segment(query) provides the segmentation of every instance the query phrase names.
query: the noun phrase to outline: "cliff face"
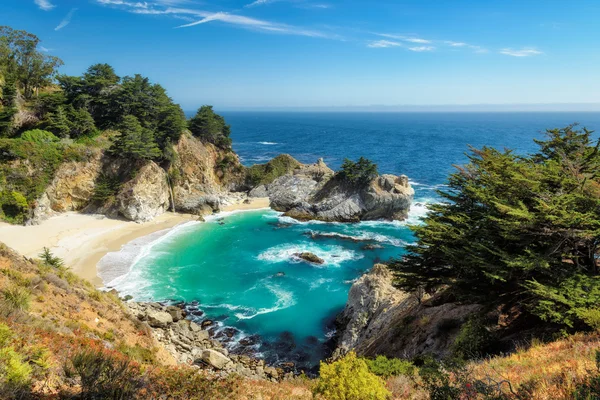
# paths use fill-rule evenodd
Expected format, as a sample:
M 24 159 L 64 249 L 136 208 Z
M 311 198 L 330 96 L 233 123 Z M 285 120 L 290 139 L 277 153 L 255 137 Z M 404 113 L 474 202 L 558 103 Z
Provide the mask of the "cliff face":
M 462 324 L 472 314 L 480 310 L 480 305 L 462 305 L 455 303 L 436 305 L 428 301 L 418 302 L 417 297 L 399 290 L 392 285 L 393 275 L 385 265 L 378 264 L 354 283 L 350 290 L 347 305 L 338 319 L 340 326 L 338 333 L 338 341 L 334 356 L 340 356 L 351 350 L 362 356 L 373 357 L 380 354 L 390 357 L 412 358 L 416 356 L 429 354 L 440 359 L 449 354 L 452 346 Z
M 58 169 L 51 183 L 38 201 L 29 223 L 37 223 L 55 213 L 61 212 L 83 210 L 100 213 L 115 217 L 121 217 L 138 222 L 148 221 L 170 209 L 174 203 L 176 211 L 192 213 L 202 215 L 218 211 L 222 203 L 228 196 L 230 189 L 236 189 L 243 180 L 243 169 L 235 153 L 221 150 L 210 144 L 205 144 L 185 133 L 174 148 L 175 160 L 167 173 L 164 168 L 152 161 L 137 163 L 109 156 L 99 149 L 93 149 L 93 154 L 87 162 L 70 162 L 62 164 Z M 94 201 L 94 192 L 101 179 L 108 179 L 117 183 L 115 193 L 102 202 Z
M 249 195 L 258 196 L 268 196 L 274 209 L 285 212 L 289 216 L 303 220 L 316 219 L 326 221 L 355 222 L 361 220 L 374 220 L 378 219 L 401 220 L 406 219 L 414 194 L 414 189 L 409 185 L 407 176 L 382 175 L 365 184 L 352 185 L 341 180 L 320 159 L 317 163 L 310 165 L 301 165 L 291 173 L 279 177 L 267 185 L 258 186 L 251 191 Z

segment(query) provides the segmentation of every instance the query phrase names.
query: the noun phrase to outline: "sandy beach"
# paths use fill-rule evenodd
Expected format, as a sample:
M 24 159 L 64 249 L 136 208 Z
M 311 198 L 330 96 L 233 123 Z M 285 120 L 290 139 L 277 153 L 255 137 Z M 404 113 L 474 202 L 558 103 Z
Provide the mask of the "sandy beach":
M 73 212 L 66 212 L 50 218 L 38 225 L 28 226 L 21 226 L 0 222 L 0 241 L 27 257 L 37 257 L 44 247 L 48 247 L 56 256 L 63 258 L 68 266 L 78 275 L 88 280 L 97 286 L 102 286 L 102 282 L 97 273 L 96 266 L 102 257 L 109 252 L 119 251 L 122 246 L 133 240 L 162 230 L 171 228 L 185 222 L 197 220 L 198 216 L 167 212 L 149 222 L 139 223 L 124 220 L 108 218 L 102 215 L 84 214 Z M 269 207 L 269 201 L 265 198 L 256 198 L 247 203 L 241 202 L 223 207 L 223 211 L 248 210 Z

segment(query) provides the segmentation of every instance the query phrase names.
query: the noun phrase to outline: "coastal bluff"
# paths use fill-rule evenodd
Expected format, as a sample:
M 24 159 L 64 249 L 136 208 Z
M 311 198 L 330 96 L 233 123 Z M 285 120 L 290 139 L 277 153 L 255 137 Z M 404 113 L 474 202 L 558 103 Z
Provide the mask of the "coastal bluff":
M 286 165 L 291 166 L 269 182 L 255 186 L 248 194 L 252 197 L 269 197 L 272 209 L 286 213 L 284 215 L 300 220 L 318 220 L 328 222 L 357 222 L 363 220 L 406 220 L 414 195 L 414 190 L 405 175 L 398 176 L 387 174 L 378 176 L 365 182 L 357 183 L 350 183 L 341 178 L 340 174 L 333 171 L 320 159 L 314 164 L 301 164 L 288 155 L 282 155 L 277 158 L 288 158 Z M 268 162 L 265 169 L 270 170 Z

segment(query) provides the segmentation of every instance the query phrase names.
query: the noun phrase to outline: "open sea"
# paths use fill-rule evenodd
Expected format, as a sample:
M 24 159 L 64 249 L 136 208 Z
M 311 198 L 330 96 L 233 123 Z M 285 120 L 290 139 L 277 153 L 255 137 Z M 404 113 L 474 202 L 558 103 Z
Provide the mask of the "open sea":
M 380 173 L 406 174 L 417 191 L 408 221 L 396 222 L 375 221 L 351 224 L 307 222 L 301 223 L 269 210 L 220 214 L 209 217 L 205 223 L 193 222 L 137 240 L 117 254 L 110 254 L 99 265 L 100 274 L 106 284 L 137 300 L 183 301 L 198 323 L 208 318 L 213 321 L 212 332 L 228 343 L 231 351 L 262 356 L 274 364 L 293 361 L 298 368 L 313 368 L 329 351 L 328 340 L 333 334 L 335 316 L 343 309 L 351 283 L 378 261 L 402 256 L 405 245 L 414 241 L 408 225 L 417 223 L 426 212 L 426 205 L 440 200 L 435 190 L 443 189 L 448 175 L 456 164 L 465 163 L 469 146 L 507 148 L 523 154 L 535 152 L 537 148 L 532 139 L 542 139 L 544 129 L 561 127 L 577 122 L 590 129 L 600 129 L 600 113 L 336 113 L 222 112 L 232 129 L 233 146 L 245 165 L 266 162 L 278 154 L 287 153 L 304 163 L 313 163 L 321 156 L 330 167 L 337 169 L 345 158 L 367 157 L 378 164 Z M 293 253 L 311 251 L 325 260 L 325 265 L 315 266 L 298 261 Z M 377 245 L 375 249 L 365 249 L 365 245 Z

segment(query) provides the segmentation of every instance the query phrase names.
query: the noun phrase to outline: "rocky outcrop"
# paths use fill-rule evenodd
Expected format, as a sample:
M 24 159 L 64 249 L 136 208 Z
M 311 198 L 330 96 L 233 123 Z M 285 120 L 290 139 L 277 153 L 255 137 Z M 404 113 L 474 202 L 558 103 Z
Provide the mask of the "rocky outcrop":
M 213 324 L 203 324 L 203 326 L 185 318 L 185 311 L 178 306 L 168 306 L 157 303 L 145 303 L 127 302 L 126 305 L 133 316 L 150 327 L 154 336 L 173 357 L 181 364 L 191 365 L 204 369 L 215 376 L 222 377 L 232 374 L 253 379 L 259 379 L 275 381 L 293 377 L 291 372 L 286 373 L 281 369 L 267 366 L 264 361 L 241 355 L 230 354 L 228 350 L 218 341 L 212 338 L 210 331 L 203 329 Z
M 303 252 L 301 253 L 295 253 L 294 256 L 295 257 L 306 262 L 314 264 L 320 264 L 318 265 L 324 264 L 325 261 L 321 258 L 314 254 L 309 252 Z
M 379 219 L 402 220 L 406 218 L 414 195 L 414 191 L 406 176 L 382 175 L 365 184 L 350 184 L 337 176 L 324 163 L 322 159 L 312 165 L 302 165 L 289 174 L 279 177 L 269 184 L 256 187 L 250 192 L 250 196 L 269 196 L 272 208 L 281 211 L 294 218 L 304 220 L 314 219 L 328 221 L 352 222 L 362 220 L 375 220 Z
M 389 357 L 412 358 L 416 356 L 429 354 L 435 357 L 442 358 L 448 355 L 461 326 L 468 317 L 481 309 L 480 305 L 463 305 L 455 303 L 436 304 L 433 298 L 419 303 L 417 296 L 400 291 L 393 286 L 393 275 L 385 265 L 378 264 L 354 283 L 350 290 L 346 307 L 338 319 L 337 348 L 333 356 L 339 356 L 351 350 L 356 351 L 359 355 L 371 357 L 381 354 Z
M 177 159 L 169 171 L 173 187 L 173 192 L 176 211 L 204 215 L 220 210 L 224 198 L 228 196 L 229 191 L 235 189 L 240 186 L 243 179 L 242 168 L 237 157 L 234 153 L 217 149 L 214 145 L 202 142 L 188 135 L 184 134 L 174 149 L 177 154 Z
M 89 159 L 86 161 L 73 162 L 68 162 L 61 165 L 56 172 L 54 178 L 41 197 L 36 203 L 30 223 L 38 223 L 55 213 L 70 211 L 77 211 L 86 207 L 91 200 L 93 195 L 96 181 L 102 170 L 103 165 L 102 160 L 102 152 L 97 149 L 90 149 Z
M 170 190 L 168 185 L 166 172 L 154 162 L 150 162 L 145 165 L 136 173 L 134 178 L 125 183 L 118 194 L 116 198 L 119 214 L 128 219 L 137 222 L 144 222 L 149 221 L 168 210 L 170 205 Z

